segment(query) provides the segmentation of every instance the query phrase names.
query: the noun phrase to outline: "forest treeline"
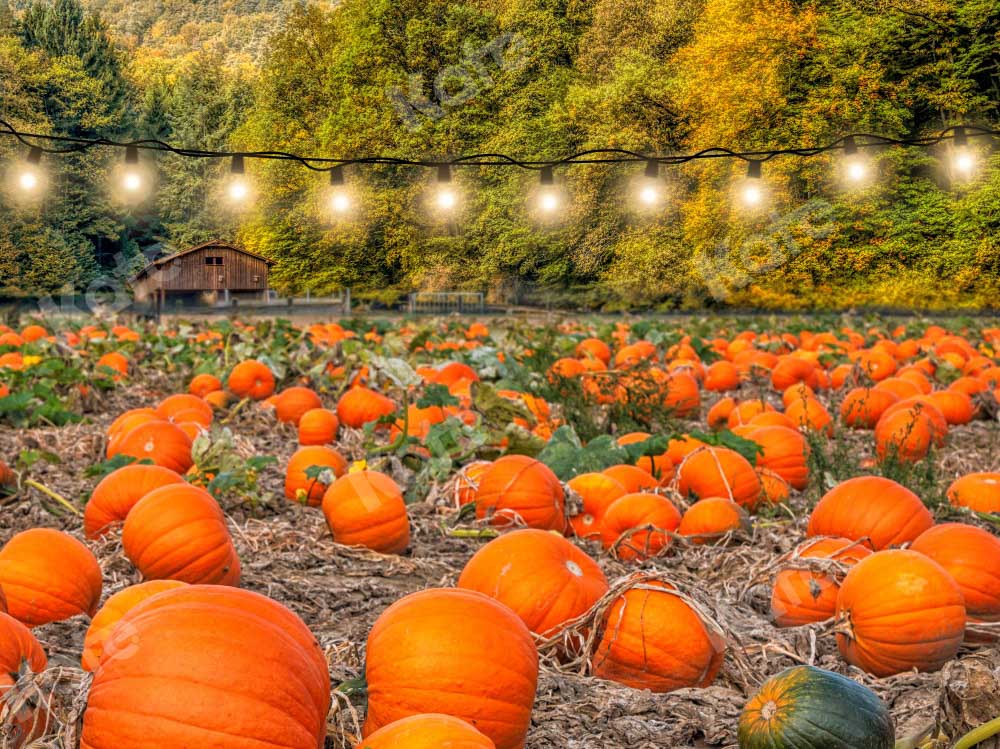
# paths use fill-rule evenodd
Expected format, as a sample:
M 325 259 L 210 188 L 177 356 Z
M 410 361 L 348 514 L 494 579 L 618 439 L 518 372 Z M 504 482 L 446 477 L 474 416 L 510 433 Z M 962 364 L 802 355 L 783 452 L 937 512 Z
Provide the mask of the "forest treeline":
M 823 144 L 852 131 L 914 138 L 963 122 L 995 127 L 1000 119 L 1000 6 L 993 0 L 347 0 L 336 2 L 233 0 L 193 3 L 176 0 L 0 0 L 0 117 L 25 130 L 90 137 L 151 138 L 208 149 L 279 150 L 344 157 L 379 155 L 436 158 L 488 151 L 535 161 L 606 146 L 652 153 L 685 153 L 719 145 L 746 151 Z M 324 177 L 283 162 L 251 163 L 256 199 L 252 210 L 234 214 L 218 196 L 228 164 L 157 155 L 154 197 L 140 206 L 128 206 L 107 185 L 122 154 L 99 150 L 46 160 L 51 185 L 43 204 L 26 208 L 0 196 L 0 295 L 95 288 L 108 276 L 123 276 L 150 257 L 221 236 L 274 259 L 272 285 L 295 294 L 344 286 L 387 300 L 411 290 L 480 290 L 500 300 L 552 301 L 598 308 L 690 308 L 716 304 L 799 309 L 873 305 L 929 307 L 1000 306 L 1000 156 L 985 138 L 972 141 L 979 168 L 972 180 L 960 180 L 950 167 L 950 144 L 928 149 L 880 149 L 870 154 L 876 177 L 862 189 L 845 190 L 838 155 L 774 159 L 766 163 L 767 210 L 750 215 L 733 196 L 747 166 L 729 159 L 704 160 L 664 171 L 670 201 L 652 216 L 635 210 L 634 185 L 642 166 L 580 166 L 555 173 L 569 200 L 556 225 L 538 222 L 529 207 L 538 174 L 512 169 L 457 169 L 461 206 L 447 221 L 427 209 L 434 173 L 395 166 L 352 168 L 346 174 L 360 209 L 350 222 L 329 220 Z M 5 167 L 24 157 L 23 148 L 3 137 L 0 152 Z

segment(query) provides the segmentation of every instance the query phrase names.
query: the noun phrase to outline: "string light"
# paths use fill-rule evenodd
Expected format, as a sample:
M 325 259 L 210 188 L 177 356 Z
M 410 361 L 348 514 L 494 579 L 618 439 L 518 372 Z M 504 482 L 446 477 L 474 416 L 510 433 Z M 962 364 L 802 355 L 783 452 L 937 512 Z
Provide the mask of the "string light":
M 451 211 L 458 207 L 459 197 L 451 181 L 452 166 L 505 167 L 539 170 L 542 174 L 542 188 L 539 192 L 539 208 L 544 213 L 555 214 L 564 203 L 552 177 L 553 167 L 589 164 L 645 163 L 645 176 L 636 194 L 637 202 L 645 209 L 654 208 L 663 201 L 663 184 L 658 178 L 660 166 L 676 166 L 703 159 L 736 158 L 748 161 L 748 178 L 741 183 L 739 192 L 742 202 L 749 207 L 758 207 L 766 200 L 766 193 L 760 173 L 762 163 L 778 156 L 810 157 L 836 150 L 845 151 L 844 176 L 852 184 L 861 184 L 871 175 L 869 165 L 859 154 L 860 149 L 891 146 L 928 148 L 952 140 L 951 163 L 953 172 L 961 178 L 969 178 L 976 172 L 977 163 L 968 141 L 973 137 L 997 137 L 1000 131 L 971 125 L 955 126 L 932 135 L 901 139 L 869 134 L 850 135 L 823 146 L 782 148 L 768 151 L 739 151 L 715 147 L 684 155 L 655 156 L 617 148 L 592 149 L 551 161 L 522 160 L 503 154 L 490 153 L 462 156 L 446 163 L 384 156 L 340 159 L 299 155 L 275 150 L 244 153 L 221 152 L 177 147 L 159 140 L 146 140 L 124 143 L 102 138 L 87 138 L 22 132 L 0 119 L 0 136 L 13 137 L 31 149 L 28 158 L 15 174 L 14 185 L 24 195 L 38 194 L 44 187 L 44 175 L 38 167 L 42 153 L 58 154 L 79 153 L 100 147 L 125 148 L 126 155 L 121 187 L 126 194 L 138 196 L 150 191 L 152 180 L 139 169 L 138 151 L 147 150 L 165 152 L 189 158 L 230 158 L 232 162 L 227 190 L 230 201 L 236 205 L 245 205 L 252 197 L 252 185 L 245 176 L 245 159 L 293 161 L 310 170 L 331 172 L 330 209 L 337 214 L 348 213 L 354 205 L 349 193 L 334 175 L 345 166 L 407 166 L 438 169 L 438 188 L 434 203 L 440 210 Z
M 238 206 L 245 204 L 250 197 L 251 192 L 250 185 L 245 175 L 245 160 L 243 154 L 234 154 L 232 158 L 230 169 L 230 177 L 227 191 L 230 201 Z
M 31 147 L 17 176 L 17 186 L 24 194 L 34 194 L 38 192 L 42 186 L 43 181 L 40 167 L 42 156 L 42 150 L 37 147 Z
M 341 216 L 348 214 L 354 205 L 346 186 L 344 171 L 342 166 L 335 166 L 330 171 L 330 185 L 331 189 L 329 203 L 331 209 L 334 214 Z
M 435 201 L 438 208 L 447 212 L 454 210 L 457 205 L 458 201 L 457 195 L 452 184 L 451 166 L 447 164 L 441 164 L 438 166 L 437 179 L 438 187 Z

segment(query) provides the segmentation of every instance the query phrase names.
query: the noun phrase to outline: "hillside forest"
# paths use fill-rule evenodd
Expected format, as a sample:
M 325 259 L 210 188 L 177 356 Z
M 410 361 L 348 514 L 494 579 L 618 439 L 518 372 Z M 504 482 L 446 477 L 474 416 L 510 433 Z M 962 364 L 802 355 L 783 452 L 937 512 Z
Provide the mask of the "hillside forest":
M 151 139 L 212 150 L 280 151 L 348 158 L 368 156 L 445 159 L 468 153 L 507 153 L 526 160 L 551 159 L 592 148 L 613 147 L 658 154 L 687 153 L 714 146 L 753 150 L 824 144 L 853 131 L 910 139 L 963 123 L 995 128 L 1000 120 L 1000 6 L 993 0 L 348 0 L 329 2 L 284 0 L 0 0 L 0 117 L 22 131 L 120 140 Z M 636 210 L 633 187 L 642 165 L 590 165 L 556 170 L 568 200 L 558 222 L 538 222 L 530 203 L 538 175 L 514 168 L 458 168 L 461 209 L 447 221 L 427 208 L 434 173 L 403 166 L 351 167 L 346 174 L 359 210 L 348 220 L 334 220 L 326 210 L 327 180 L 287 162 L 251 163 L 255 201 L 248 211 L 233 212 L 217 196 L 229 163 L 145 154 L 156 188 L 141 204 L 126 204 L 109 185 L 122 153 L 102 148 L 44 159 L 50 186 L 41 202 L 25 206 L 0 193 L 0 297 L 81 292 L 126 277 L 149 259 L 215 238 L 231 239 L 274 260 L 272 283 L 280 292 L 319 294 L 342 286 L 387 303 L 412 290 L 475 290 L 497 301 L 556 303 L 596 309 L 689 309 L 711 306 L 808 309 L 854 307 L 979 308 L 1000 306 L 1000 158 L 990 138 L 972 141 L 977 169 L 967 180 L 953 173 L 947 142 L 928 149 L 881 148 L 870 154 L 873 177 L 860 188 L 846 190 L 837 154 L 766 162 L 767 208 L 749 215 L 732 196 L 747 167 L 740 161 L 714 158 L 664 170 L 667 204 L 651 214 Z M 0 137 L 0 171 L 24 158 L 22 144 Z

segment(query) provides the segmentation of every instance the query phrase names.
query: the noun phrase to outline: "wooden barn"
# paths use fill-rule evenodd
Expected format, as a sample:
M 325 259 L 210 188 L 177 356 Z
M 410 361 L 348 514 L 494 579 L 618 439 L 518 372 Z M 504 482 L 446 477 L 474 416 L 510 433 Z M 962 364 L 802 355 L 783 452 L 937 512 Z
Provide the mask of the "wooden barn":
M 212 241 L 154 261 L 141 270 L 131 281 L 136 302 L 151 302 L 158 308 L 165 306 L 190 306 L 208 304 L 229 303 L 232 299 L 245 298 L 262 299 L 267 295 L 270 260 L 239 247 L 222 241 Z

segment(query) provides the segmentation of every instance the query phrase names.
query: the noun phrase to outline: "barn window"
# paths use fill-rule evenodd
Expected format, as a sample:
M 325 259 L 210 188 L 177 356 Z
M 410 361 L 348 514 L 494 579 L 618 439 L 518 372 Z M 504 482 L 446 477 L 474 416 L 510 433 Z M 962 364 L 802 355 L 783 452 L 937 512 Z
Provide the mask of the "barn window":
M 205 256 L 205 264 L 212 266 L 223 266 L 223 258 L 220 256 Z

